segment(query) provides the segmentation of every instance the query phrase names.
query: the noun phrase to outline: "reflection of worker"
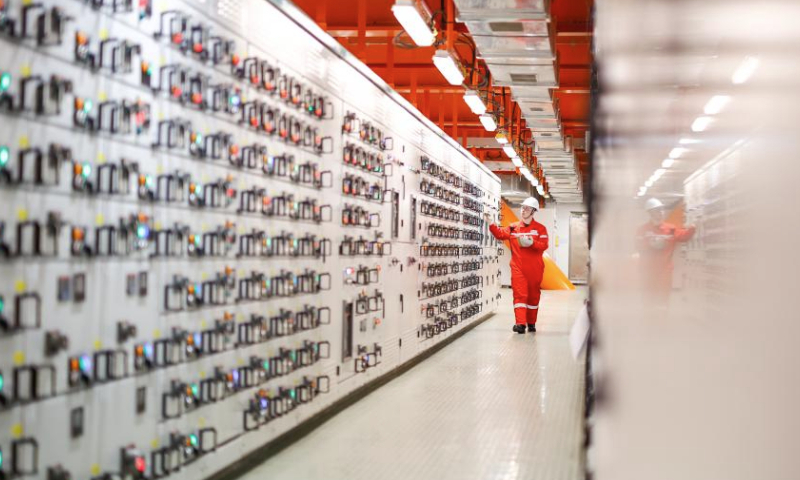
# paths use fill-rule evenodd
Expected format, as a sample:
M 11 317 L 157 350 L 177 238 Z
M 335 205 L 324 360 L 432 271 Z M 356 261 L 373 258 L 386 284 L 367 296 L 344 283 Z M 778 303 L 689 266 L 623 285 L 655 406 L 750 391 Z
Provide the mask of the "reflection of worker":
M 679 242 L 685 242 L 692 238 L 695 232 L 695 227 L 679 228 L 665 221 L 665 209 L 663 203 L 657 199 L 651 198 L 646 203 L 645 208 L 650 218 L 649 222 L 639 227 L 637 235 L 637 241 L 643 278 L 643 283 L 649 292 L 664 301 L 668 299 L 672 286 L 673 263 L 672 259 L 675 248 Z
M 512 254 L 510 263 L 515 317 L 514 331 L 521 334 L 525 332 L 526 323 L 528 331 L 535 332 L 535 325 L 537 320 L 541 290 L 540 286 L 544 270 L 543 252 L 548 248 L 548 237 L 546 228 L 533 219 L 535 211 L 539 209 L 539 203 L 534 197 L 530 197 L 523 202 L 520 212 L 521 221 L 513 224 L 508 227 L 499 227 L 494 224 L 490 225 L 490 232 L 499 240 L 509 240 Z

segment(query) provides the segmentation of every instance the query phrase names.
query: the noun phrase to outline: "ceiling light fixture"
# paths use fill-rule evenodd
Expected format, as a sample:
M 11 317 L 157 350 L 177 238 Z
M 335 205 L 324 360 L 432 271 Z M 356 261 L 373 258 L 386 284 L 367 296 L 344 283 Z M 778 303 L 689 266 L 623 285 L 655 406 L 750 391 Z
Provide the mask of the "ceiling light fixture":
M 694 139 L 688 138 L 683 138 L 679 140 L 680 145 L 685 145 L 696 144 L 701 142 L 701 140 Z
M 463 98 L 465 102 L 469 107 L 473 113 L 477 115 L 481 115 L 485 114 L 487 110 L 486 106 L 483 101 L 478 92 L 473 90 L 468 90 L 464 93 Z
M 496 134 L 495 138 L 498 143 L 502 145 L 508 144 L 508 140 L 504 132 L 501 131 Z
M 539 194 L 540 195 L 544 195 L 545 193 L 544 189 L 542 185 L 538 185 L 536 188 L 536 189 Z
M 479 120 L 486 130 L 491 132 L 496 130 L 497 126 L 496 122 L 494 118 L 491 114 L 483 114 L 479 116 Z
M 675 160 L 671 158 L 666 158 L 668 159 L 663 160 L 662 164 L 662 168 L 666 169 L 671 167 L 674 164 Z
M 753 75 L 758 67 L 760 62 L 757 57 L 747 56 L 739 66 L 731 78 L 733 84 L 737 84 L 738 85 L 746 83 Z
M 717 95 L 712 97 L 704 107 L 704 113 L 707 115 L 715 115 L 720 113 L 728 103 L 731 99 L 731 97 L 726 95 Z
M 504 152 L 509 158 L 513 158 L 518 156 L 518 155 L 513 146 L 514 145 L 507 144 L 502 148 Z
M 512 163 L 518 168 L 523 166 L 523 164 L 522 160 L 518 157 L 515 157 L 511 158 Z
M 650 179 L 649 179 L 645 182 L 645 186 L 648 188 L 652 187 L 655 182 L 654 180 Z
M 409 35 L 416 45 L 423 47 L 432 45 L 436 38 L 436 32 L 432 31 L 423 13 L 417 6 L 416 2 L 412 0 L 397 0 L 391 9 L 394 15 L 405 31 Z
M 437 50 L 433 58 L 433 63 L 451 85 L 461 85 L 465 78 L 459 63 L 453 54 L 446 50 Z
M 669 154 L 669 158 L 676 159 L 682 156 L 687 150 L 687 149 L 679 147 L 676 147 L 671 150 Z
M 708 116 L 700 116 L 693 122 L 691 128 L 693 132 L 701 132 L 705 131 L 708 126 L 713 122 L 713 118 Z

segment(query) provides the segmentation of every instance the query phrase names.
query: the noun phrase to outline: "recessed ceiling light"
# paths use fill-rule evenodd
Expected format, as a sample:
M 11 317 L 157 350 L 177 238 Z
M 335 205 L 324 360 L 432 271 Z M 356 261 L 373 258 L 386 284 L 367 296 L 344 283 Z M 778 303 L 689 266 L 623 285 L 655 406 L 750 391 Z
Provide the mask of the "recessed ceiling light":
M 748 56 L 743 61 L 732 76 L 732 83 L 737 84 L 737 85 L 746 83 L 753 75 L 758 67 L 760 62 L 757 57 Z
M 709 125 L 713 122 L 713 118 L 708 116 L 700 116 L 693 122 L 691 128 L 693 132 L 702 132 L 706 130 Z
M 704 108 L 704 113 L 707 115 L 715 115 L 720 113 L 729 102 L 731 99 L 731 97 L 726 95 L 715 95 L 708 101 Z

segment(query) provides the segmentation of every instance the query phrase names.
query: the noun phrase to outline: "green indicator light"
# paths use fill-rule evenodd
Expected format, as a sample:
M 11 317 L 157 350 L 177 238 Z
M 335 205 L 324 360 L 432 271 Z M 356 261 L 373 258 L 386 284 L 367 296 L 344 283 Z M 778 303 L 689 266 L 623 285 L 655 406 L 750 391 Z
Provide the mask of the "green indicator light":
M 294 389 L 290 391 L 290 395 L 292 399 L 295 399 L 296 397 L 296 389 L 295 391 Z
M 269 362 L 264 360 L 263 365 L 264 370 L 269 370 Z
M 4 299 L 1 295 L 0 297 L 0 313 L 2 313 L 4 309 Z
M 10 88 L 11 84 L 12 78 L 10 73 L 4 72 L 0 77 L 0 92 L 5 92 Z
M 295 351 L 291 352 L 290 356 L 293 362 L 294 360 L 295 362 L 296 357 L 296 353 L 294 352 Z
M 147 175 L 146 178 L 145 182 L 148 187 L 150 188 L 153 186 L 154 182 L 153 178 L 151 175 Z
M 192 394 L 193 396 L 197 396 L 199 391 L 198 386 L 197 384 L 192 384 L 191 388 Z
M 4 378 L 2 374 L 0 374 L 0 391 L 1 393 L 4 387 Z
M 198 442 L 198 439 L 196 435 L 192 434 L 189 437 L 191 445 L 193 446 L 197 446 Z
M 84 103 L 84 112 L 88 113 L 92 110 L 93 106 L 93 102 L 90 100 L 86 100 Z
M 81 172 L 82 176 L 87 177 L 89 177 L 91 173 L 92 169 L 92 165 L 88 163 L 84 163 Z
M 2 469 L 3 463 L 3 454 L 1 450 L 0 451 L 0 469 Z
M 7 146 L 0 146 L 0 167 L 2 167 L 6 166 L 10 158 L 10 152 Z

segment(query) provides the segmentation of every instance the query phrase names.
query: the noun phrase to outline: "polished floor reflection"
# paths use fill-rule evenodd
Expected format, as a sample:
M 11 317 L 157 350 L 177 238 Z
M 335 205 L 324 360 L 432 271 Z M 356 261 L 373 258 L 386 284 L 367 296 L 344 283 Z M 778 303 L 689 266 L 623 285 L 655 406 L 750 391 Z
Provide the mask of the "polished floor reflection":
M 350 407 L 295 444 L 244 476 L 246 480 L 266 479 L 341 480 L 391 479 L 440 480 L 454 479 L 509 480 L 517 479 L 568 480 L 581 478 L 580 448 L 582 437 L 584 362 L 572 360 L 567 334 L 586 296 L 585 288 L 570 292 L 543 292 L 538 333 L 522 335 L 512 334 L 513 316 L 510 290 L 504 290 L 503 306 L 498 314 L 408 372 Z

